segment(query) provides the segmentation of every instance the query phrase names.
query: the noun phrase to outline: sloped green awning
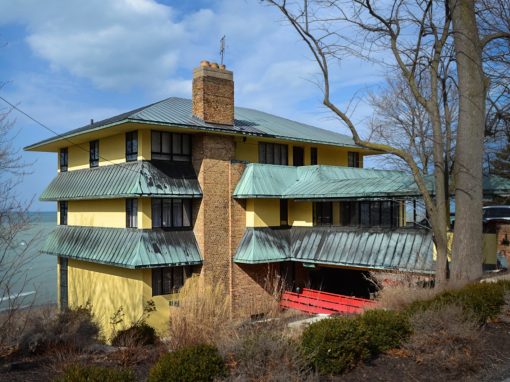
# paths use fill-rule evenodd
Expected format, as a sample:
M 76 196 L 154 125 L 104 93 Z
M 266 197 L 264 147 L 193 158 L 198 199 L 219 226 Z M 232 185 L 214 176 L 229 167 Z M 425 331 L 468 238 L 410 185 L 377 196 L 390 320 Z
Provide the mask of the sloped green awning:
M 432 234 L 428 231 L 415 229 L 400 229 L 396 230 L 382 229 L 367 229 L 361 230 L 342 227 L 294 227 L 284 230 L 266 227 L 262 228 L 248 228 L 245 233 L 234 258 L 235 263 L 253 264 L 286 261 L 292 261 L 366 269 L 400 271 L 420 273 L 434 273 Z
M 483 186 L 484 198 L 488 199 L 492 199 L 495 197 L 510 197 L 510 179 L 495 175 L 491 175 L 489 176 L 485 176 Z
M 168 231 L 93 227 L 71 226 L 57 226 L 47 239 L 41 251 L 45 254 L 128 268 L 142 268 L 201 264 L 202 260 L 194 234 L 192 230 Z
M 187 163 L 173 163 L 161 161 L 135 161 L 125 163 L 59 173 L 41 195 L 40 200 L 45 201 L 72 200 L 133 197 L 147 196 L 154 197 L 180 197 L 185 198 L 202 197 L 202 192 L 192 165 Z

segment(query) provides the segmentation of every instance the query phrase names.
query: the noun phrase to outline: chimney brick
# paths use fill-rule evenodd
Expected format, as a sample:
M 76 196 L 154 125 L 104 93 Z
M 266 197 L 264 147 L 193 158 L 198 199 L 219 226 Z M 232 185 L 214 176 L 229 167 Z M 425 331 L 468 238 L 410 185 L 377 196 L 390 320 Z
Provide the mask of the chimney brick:
M 233 72 L 220 67 L 215 63 L 210 64 L 206 61 L 202 61 L 201 66 L 194 69 L 193 74 L 192 107 L 193 115 L 208 123 L 227 125 L 234 126 L 234 91 Z

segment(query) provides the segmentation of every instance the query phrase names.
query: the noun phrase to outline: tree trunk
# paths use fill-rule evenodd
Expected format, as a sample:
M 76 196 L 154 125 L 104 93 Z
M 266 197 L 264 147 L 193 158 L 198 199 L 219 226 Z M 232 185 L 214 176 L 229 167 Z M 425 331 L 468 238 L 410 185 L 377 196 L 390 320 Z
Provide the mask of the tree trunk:
M 449 4 L 452 14 L 456 61 L 458 77 L 459 99 L 459 113 L 457 135 L 456 157 L 454 169 L 455 183 L 456 218 L 452 255 L 452 280 L 458 282 L 466 282 L 478 279 L 482 274 L 482 199 L 483 195 L 482 184 L 483 142 L 485 116 L 486 85 L 482 65 L 482 48 L 477 27 L 473 0 L 449 0 Z

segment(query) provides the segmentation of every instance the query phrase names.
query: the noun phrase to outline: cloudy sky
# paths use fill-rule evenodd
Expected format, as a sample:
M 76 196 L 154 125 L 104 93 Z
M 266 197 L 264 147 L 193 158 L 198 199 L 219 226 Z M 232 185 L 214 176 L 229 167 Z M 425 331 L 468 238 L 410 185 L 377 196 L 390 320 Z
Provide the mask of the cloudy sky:
M 0 95 L 57 132 L 63 132 L 87 124 L 91 119 L 98 120 L 172 96 L 191 98 L 191 70 L 203 59 L 219 62 L 219 39 L 226 35 L 225 65 L 234 72 L 236 105 L 250 107 L 347 134 L 347 129 L 334 119 L 321 104 L 321 93 L 314 81 L 317 75 L 316 67 L 304 45 L 275 9 L 266 6 L 255 0 L 156 1 L 152 0 L 44 0 L 0 0 L 0 83 L 4 83 Z M 332 100 L 346 105 L 352 97 L 378 85 L 383 77 L 370 64 L 346 57 L 334 71 Z M 22 153 L 24 160 L 31 163 L 31 173 L 24 180 L 19 194 L 26 198 L 37 198 L 56 173 L 56 154 L 36 153 Z M 13 112 L 14 125 L 14 145 L 19 148 L 51 136 L 49 132 L 20 114 Z M 371 115 L 368 107 L 361 102 L 353 112 L 353 120 L 362 123 Z M 33 210 L 55 210 L 54 203 L 41 203 L 35 200 Z M 7 106 L 0 100 L 0 110 Z

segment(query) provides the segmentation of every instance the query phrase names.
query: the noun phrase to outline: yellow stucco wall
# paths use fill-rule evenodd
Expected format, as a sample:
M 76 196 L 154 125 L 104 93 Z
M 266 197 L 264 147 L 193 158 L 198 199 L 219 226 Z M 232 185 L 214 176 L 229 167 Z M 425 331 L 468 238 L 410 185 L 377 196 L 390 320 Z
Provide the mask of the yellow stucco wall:
M 90 302 L 95 318 L 101 327 L 103 336 L 107 340 L 111 338 L 113 328 L 109 320 L 119 308 L 123 307 L 124 317 L 124 326 L 128 327 L 142 316 L 144 299 L 143 290 L 143 270 L 134 270 L 75 260 L 69 259 L 68 270 L 68 294 L 70 307 L 83 306 Z M 122 325 L 118 325 L 117 329 L 122 329 Z
M 138 229 L 148 229 L 152 228 L 151 211 L 151 198 L 138 198 L 138 217 L 137 215 L 138 222 Z
M 157 296 L 152 296 L 152 273 L 151 269 L 142 269 L 143 291 L 143 301 L 153 300 L 156 308 L 156 311 L 150 313 L 146 321 L 151 326 L 157 330 L 160 335 L 165 335 L 168 333 L 171 308 L 169 305 L 169 301 L 173 299 L 177 300 L 178 294 L 161 295 Z
M 99 156 L 100 154 L 99 165 L 104 166 L 110 165 L 116 163 L 121 163 L 125 162 L 125 157 L 126 153 L 125 146 L 125 134 L 120 134 L 100 139 L 99 142 Z
M 68 147 L 68 171 L 78 170 L 80 169 L 89 168 L 89 144 L 88 143 L 84 144 L 78 145 Z
M 288 208 L 289 212 L 289 225 L 294 226 L 313 226 L 313 206 L 312 202 L 298 202 L 289 200 L 289 204 Z
M 493 234 L 483 233 L 483 251 L 482 253 L 483 263 L 489 265 L 495 265 L 497 262 L 497 235 Z M 453 241 L 454 233 L 449 231 L 447 235 L 448 243 L 448 258 L 451 262 L 451 254 L 453 245 Z M 437 258 L 437 251 L 434 245 L 433 247 L 433 256 L 434 262 Z
M 138 160 L 150 160 L 151 158 L 151 130 L 143 129 L 145 130 L 139 130 L 138 133 Z
M 257 227 L 280 226 L 280 218 L 279 214 L 280 208 L 280 203 L 279 199 L 248 199 L 246 205 L 246 227 Z
M 126 225 L 126 214 L 125 199 L 105 199 L 103 200 L 95 200 L 73 201 L 68 201 L 68 225 L 87 226 L 101 227 L 124 228 Z

